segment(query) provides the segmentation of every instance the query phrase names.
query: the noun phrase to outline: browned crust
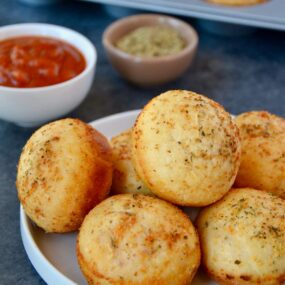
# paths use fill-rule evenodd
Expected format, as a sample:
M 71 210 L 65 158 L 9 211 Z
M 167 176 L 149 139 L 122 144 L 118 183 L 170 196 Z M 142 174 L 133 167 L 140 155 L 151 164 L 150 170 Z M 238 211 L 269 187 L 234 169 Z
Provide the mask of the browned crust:
M 133 164 L 136 170 L 139 177 L 144 183 L 154 194 L 163 199 L 175 204 L 182 206 L 189 206 L 200 207 L 209 205 L 217 201 L 222 198 L 220 197 L 211 200 L 211 202 L 207 201 L 196 202 L 190 201 L 183 201 L 174 197 L 172 195 L 168 195 L 165 191 L 161 191 L 161 187 L 156 187 L 151 181 L 151 175 L 150 171 L 147 171 L 147 167 L 142 167 L 145 165 L 143 151 L 144 147 L 140 138 L 142 134 L 142 130 L 138 126 L 140 120 L 145 114 L 154 104 L 158 97 L 165 93 L 153 98 L 145 105 L 143 109 L 137 117 L 134 125 L 132 131 L 132 137 L 133 147 L 132 158 Z M 199 97 L 206 98 L 209 103 L 216 111 L 218 117 L 223 121 L 225 116 L 229 115 L 226 111 L 222 105 L 207 97 L 193 92 L 188 92 L 198 95 Z M 227 146 L 231 149 L 232 153 L 236 152 L 239 147 L 240 138 L 239 131 L 233 120 L 230 123 L 230 129 L 235 131 L 232 135 L 239 143 L 230 144 Z M 232 161 L 235 165 L 231 173 L 231 177 L 235 179 L 236 173 L 237 174 L 240 162 L 241 152 L 239 151 L 236 156 L 234 160 Z M 184 92 L 184 90 L 171 90 L 171 92 L 179 93 Z M 218 113 L 218 109 L 223 112 L 223 116 Z M 226 132 L 227 136 L 231 136 L 230 132 Z
M 76 251 L 79 265 L 87 280 L 90 285 L 97 285 L 101 284 L 100 280 L 102 280 L 102 284 L 127 285 L 142 285 L 149 284 L 162 285 L 166 284 L 165 281 L 160 278 L 159 273 L 157 276 L 151 277 L 146 280 L 139 280 L 133 281 L 124 279 L 123 281 L 118 279 L 111 278 L 106 275 L 98 270 L 94 262 L 89 262 L 85 259 L 84 255 L 81 251 L 79 242 L 81 235 L 81 230 L 77 238 Z M 118 194 L 120 195 L 113 196 L 101 203 L 98 207 L 107 202 L 111 199 L 114 204 L 117 198 L 118 199 L 129 196 L 130 197 L 135 197 L 134 200 L 126 200 L 126 207 L 130 202 L 130 206 L 135 203 L 139 209 L 143 207 L 144 201 L 149 200 L 158 200 L 158 199 L 151 197 L 139 194 Z M 128 232 L 129 227 L 132 227 L 137 221 L 135 216 L 126 215 L 126 221 L 122 220 L 122 223 L 117 226 L 116 231 L 116 243 L 118 247 L 124 239 L 125 233 Z M 170 250 L 176 242 L 180 239 L 185 239 L 184 235 L 179 236 L 179 233 L 170 235 L 162 231 L 160 234 L 160 238 L 165 240 Z M 193 270 L 191 276 L 185 275 L 185 280 L 181 282 L 181 285 L 189 285 L 189 280 L 192 280 L 198 269 L 197 265 Z M 189 227 L 188 222 L 191 223 L 187 215 L 180 209 L 176 208 L 177 214 L 181 215 L 182 220 L 185 219 L 185 227 Z M 198 262 L 199 266 L 201 258 L 200 251 L 200 246 L 197 231 L 193 226 L 194 236 L 196 236 L 197 243 L 195 243 L 195 248 L 199 248 Z M 146 244 L 151 244 L 156 240 L 155 236 L 150 236 L 145 240 Z M 159 199 L 159 203 L 160 203 L 174 207 L 174 206 L 167 202 Z M 162 266 L 161 270 L 165 269 Z M 164 265 L 167 266 L 167 263 Z
M 200 239 L 200 246 L 202 255 L 201 258 L 201 265 L 207 275 L 222 285 L 265 285 L 263 284 L 270 285 L 284 285 L 285 279 L 285 273 L 278 276 L 274 275 L 268 275 L 263 278 L 255 278 L 250 275 L 245 275 L 243 274 L 236 276 L 229 274 L 223 270 L 219 275 L 207 265 L 207 251 L 202 240 L 202 234 L 199 230 L 200 220 L 203 218 L 204 212 L 202 209 L 199 213 L 195 221 L 195 225 L 197 229 Z M 240 191 L 246 188 L 232 188 L 227 194 L 228 196 L 231 192 Z M 222 199 L 211 205 L 208 207 L 213 207 L 217 206 L 222 203 L 223 203 L 224 199 Z M 253 191 L 258 191 L 254 189 L 250 189 Z M 268 195 L 264 192 L 260 193 L 263 194 Z M 205 210 L 208 208 L 204 208 Z
M 23 149 L 20 157 L 19 164 L 29 162 L 29 156 L 27 159 L 27 152 L 38 151 L 37 156 L 37 161 L 33 167 L 38 167 L 35 173 L 39 176 L 36 178 L 30 175 L 17 174 L 16 184 L 18 191 L 18 196 L 27 214 L 32 220 L 46 231 L 62 233 L 77 230 L 86 214 L 97 204 L 105 198 L 108 194 L 111 186 L 113 169 L 112 168 L 111 148 L 106 138 L 92 127 L 77 119 L 63 119 L 51 123 L 42 127 L 34 133 L 42 133 L 43 137 L 48 127 L 51 128 L 57 124 L 65 123 L 72 127 L 74 132 L 80 137 L 80 140 L 84 141 L 84 147 L 89 150 L 89 154 L 81 153 L 84 157 L 79 159 L 85 160 L 89 167 L 82 170 L 78 168 L 78 171 L 73 178 L 76 184 L 80 175 L 80 171 L 84 171 L 88 178 L 88 182 L 85 186 L 81 186 L 74 185 L 75 188 L 67 191 L 61 202 L 62 206 L 59 215 L 64 215 L 66 208 L 69 213 L 65 218 L 66 221 L 63 225 L 55 221 L 56 213 L 54 217 L 47 216 L 44 209 L 57 192 L 50 188 L 50 184 L 48 180 L 52 174 L 52 184 L 64 178 L 58 172 L 58 166 L 53 159 L 57 159 L 57 153 L 53 152 L 52 144 L 61 144 L 61 136 L 58 134 L 50 137 L 41 146 L 37 146 L 38 141 L 33 141 L 33 135 L 28 141 Z M 31 201 L 31 195 L 39 190 L 49 196 L 48 200 L 44 205 L 39 196 L 37 199 L 38 203 L 35 207 L 35 201 Z M 78 203 L 75 208 L 70 208 L 70 202 L 75 199 Z M 48 170 L 49 176 L 42 169 Z M 36 179 L 32 184 L 31 179 Z M 45 223 L 39 222 L 41 219 Z M 79 189 L 78 187 L 84 187 Z
M 268 1 L 269 0 L 249 0 L 241 2 L 240 0 L 204 0 L 204 1 L 219 5 L 224 6 L 233 6 L 237 7 L 246 6 L 250 6 L 264 3 Z
M 285 167 L 285 149 L 284 145 L 285 137 L 285 119 L 265 111 L 253 111 L 249 112 L 243 113 L 236 117 L 235 120 L 240 130 L 242 150 L 241 161 L 241 165 L 234 184 L 237 187 L 251 187 L 260 190 L 264 190 L 277 195 L 284 199 L 285 197 L 285 191 L 284 187 L 285 177 L 284 171 Z
M 265 278 L 253 278 L 249 275 L 245 275 L 235 276 L 224 273 L 219 275 L 209 269 L 204 262 L 203 257 L 202 260 L 202 264 L 203 268 L 209 277 L 213 279 L 222 285 L 262 285 L 266 284 L 275 285 L 283 285 L 285 280 L 285 274 L 281 275 L 277 278 L 274 276 L 270 276 L 270 275 Z

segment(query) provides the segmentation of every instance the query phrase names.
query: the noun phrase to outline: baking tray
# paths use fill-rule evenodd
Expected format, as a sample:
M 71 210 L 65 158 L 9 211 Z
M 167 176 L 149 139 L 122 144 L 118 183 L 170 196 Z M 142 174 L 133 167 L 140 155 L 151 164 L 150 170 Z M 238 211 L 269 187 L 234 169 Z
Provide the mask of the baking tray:
M 235 7 L 230 7 L 212 4 L 208 3 L 203 0 L 123 0 L 80 0 L 84 1 L 115 5 L 123 7 L 141 9 L 150 11 L 174 14 L 184 16 L 189 16 L 202 19 L 219 21 L 228 23 L 244 25 L 248 26 L 281 30 L 285 31 L 285 0 L 270 0 L 264 3 L 251 6 Z

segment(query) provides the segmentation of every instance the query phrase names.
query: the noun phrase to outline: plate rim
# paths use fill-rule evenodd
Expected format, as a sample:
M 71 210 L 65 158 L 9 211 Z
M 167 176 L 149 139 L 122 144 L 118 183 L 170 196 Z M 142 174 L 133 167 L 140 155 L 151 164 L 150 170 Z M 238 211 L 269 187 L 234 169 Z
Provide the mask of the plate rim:
M 114 119 L 121 118 L 119 119 L 125 118 L 131 116 L 137 116 L 141 110 L 142 109 L 133 109 L 135 110 L 130 110 L 117 113 L 112 114 L 107 116 L 96 119 L 88 123 L 90 125 L 94 128 L 95 126 L 93 125 L 99 125 L 99 124 L 114 120 Z
M 38 274 L 47 284 L 51 284 L 52 279 L 58 279 L 61 283 L 61 285 L 80 285 L 73 281 L 65 275 L 56 267 L 50 262 L 42 252 L 36 243 L 30 230 L 31 222 L 28 217 L 25 213 L 21 204 L 20 206 L 20 227 L 22 242 L 27 255 L 32 265 Z
M 72 280 L 61 272 L 56 266 L 51 263 L 48 259 L 42 252 L 36 242 L 30 229 L 32 225 L 31 221 L 25 213 L 22 205 L 20 203 L 20 230 L 22 242 L 26 253 L 32 265 L 40 277 L 49 285 L 54 284 L 53 281 L 56 280 L 56 282 L 60 281 L 62 285 L 81 285 L 72 281 Z M 141 110 L 136 108 L 135 110 L 131 110 L 112 114 L 107 116 L 96 119 L 88 123 L 90 125 L 94 128 L 98 125 L 111 121 L 115 120 L 119 118 L 124 119 L 128 117 L 134 117 L 138 115 Z

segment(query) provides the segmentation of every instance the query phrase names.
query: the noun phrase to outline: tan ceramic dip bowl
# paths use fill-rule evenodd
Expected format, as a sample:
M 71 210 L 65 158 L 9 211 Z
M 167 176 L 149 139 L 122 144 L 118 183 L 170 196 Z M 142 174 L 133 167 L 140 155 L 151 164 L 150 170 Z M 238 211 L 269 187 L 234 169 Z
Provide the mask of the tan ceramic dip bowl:
M 103 35 L 103 43 L 108 57 L 111 63 L 118 72 L 126 79 L 131 82 L 141 86 L 149 86 L 161 84 L 173 80 L 179 76 L 188 68 L 191 63 L 196 51 L 198 43 L 198 36 L 195 30 L 188 24 L 178 19 L 167 16 L 155 14 L 142 14 L 124 18 L 113 23 L 107 28 Z M 186 42 L 186 47 L 178 53 L 172 55 L 152 58 L 142 57 L 131 55 L 118 49 L 115 44 L 120 38 L 139 27 L 152 25 L 164 25 L 169 26 L 175 29 L 179 32 Z

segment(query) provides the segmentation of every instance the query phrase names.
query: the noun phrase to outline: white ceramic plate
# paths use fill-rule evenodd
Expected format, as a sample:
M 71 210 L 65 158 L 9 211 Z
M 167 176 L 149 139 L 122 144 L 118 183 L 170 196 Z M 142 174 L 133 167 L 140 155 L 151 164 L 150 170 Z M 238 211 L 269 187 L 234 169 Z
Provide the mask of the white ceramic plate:
M 61 234 L 47 234 L 33 224 L 25 214 L 22 207 L 20 209 L 20 223 L 22 240 L 26 251 L 31 262 L 39 274 L 48 285 L 88 285 L 82 274 L 77 263 L 75 248 L 77 233 Z M 114 115 L 103 118 L 90 123 L 95 128 L 109 138 L 116 135 L 132 126 L 140 110 L 135 110 Z M 215 285 L 216 283 L 207 278 L 204 274 L 199 273 L 191 284 L 192 285 Z M 185 208 L 186 213 L 193 218 L 196 215 L 197 211 L 189 208 Z

